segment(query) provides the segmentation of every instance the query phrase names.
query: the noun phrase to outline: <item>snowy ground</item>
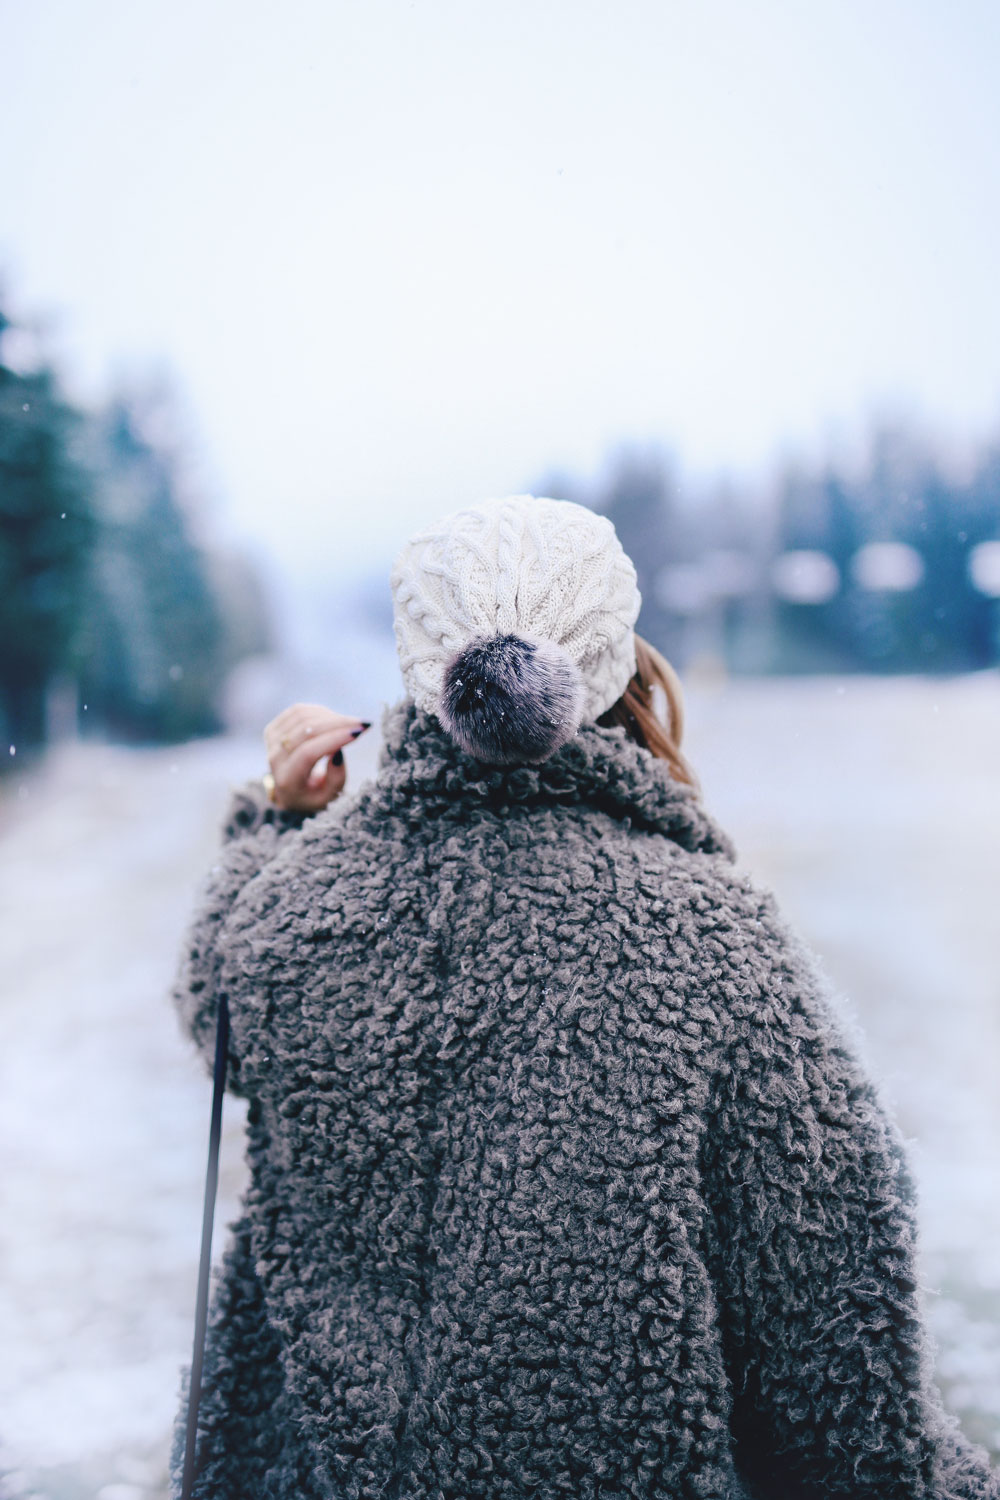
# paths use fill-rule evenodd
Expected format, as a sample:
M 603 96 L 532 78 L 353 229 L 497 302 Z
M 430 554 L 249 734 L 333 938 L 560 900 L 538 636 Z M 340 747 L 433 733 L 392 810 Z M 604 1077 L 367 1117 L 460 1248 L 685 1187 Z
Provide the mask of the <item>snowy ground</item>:
M 138 752 L 92 744 L 59 749 L 40 770 L 8 778 L 0 789 L 0 901 L 3 911 L 0 1017 L 0 1148 L 4 1162 L 0 1226 L 0 1446 L 10 1494 L 57 1500 L 137 1500 L 162 1495 L 167 1438 L 177 1399 L 178 1369 L 189 1356 L 210 1088 L 178 1030 L 165 996 L 198 880 L 211 862 L 227 786 L 262 769 L 256 740 L 232 737 L 171 750 Z M 868 1055 L 885 1080 L 907 1135 L 921 1191 L 928 1311 L 942 1348 L 939 1370 L 946 1396 L 972 1434 L 1000 1451 L 1000 960 L 998 845 L 1000 822 L 1000 673 L 949 680 L 818 679 L 689 685 L 687 749 L 702 778 L 707 803 L 736 839 L 743 865 L 773 887 L 864 1027 Z M 229 1099 L 216 1251 L 242 1182 L 240 1108 Z M 349 751 L 353 775 L 369 773 L 377 749 L 373 731 Z

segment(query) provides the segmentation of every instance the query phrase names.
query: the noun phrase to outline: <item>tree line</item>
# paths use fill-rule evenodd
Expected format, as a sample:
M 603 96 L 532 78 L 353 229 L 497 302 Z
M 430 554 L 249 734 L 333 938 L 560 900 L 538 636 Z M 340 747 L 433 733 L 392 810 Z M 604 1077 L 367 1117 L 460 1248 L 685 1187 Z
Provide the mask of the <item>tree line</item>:
M 219 689 L 236 660 L 268 646 L 267 611 L 259 581 L 246 558 L 205 548 L 195 536 L 191 501 L 183 494 L 180 455 L 154 431 L 162 422 L 163 396 L 121 395 L 97 411 L 83 411 L 63 397 L 56 372 L 43 357 L 19 362 L 6 353 L 14 327 L 0 308 L 0 725 L 5 761 L 44 746 L 57 720 L 62 727 L 132 742 L 164 743 L 219 731 Z
M 919 432 L 903 425 L 879 424 L 870 432 L 860 458 L 786 466 L 765 492 L 733 481 L 697 495 L 686 493 L 669 454 L 658 446 L 621 448 L 596 479 L 550 474 L 538 491 L 584 503 L 609 516 L 636 567 L 644 601 L 637 628 L 681 668 L 707 656 L 736 673 L 881 672 L 955 673 L 1000 664 L 1000 441 L 985 444 L 959 475 Z

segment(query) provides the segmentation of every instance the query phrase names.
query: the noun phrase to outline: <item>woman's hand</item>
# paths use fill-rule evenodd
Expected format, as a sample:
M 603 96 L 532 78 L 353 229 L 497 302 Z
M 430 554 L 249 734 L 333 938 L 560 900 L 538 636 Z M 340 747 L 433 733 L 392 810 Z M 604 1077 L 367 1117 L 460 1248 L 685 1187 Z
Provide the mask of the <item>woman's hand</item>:
M 342 748 L 371 726 L 369 722 L 335 712 L 321 705 L 294 704 L 270 721 L 264 731 L 264 740 L 273 781 L 272 802 L 284 811 L 318 812 L 341 793 L 347 779 Z M 323 769 L 319 763 L 328 756 L 327 766 Z

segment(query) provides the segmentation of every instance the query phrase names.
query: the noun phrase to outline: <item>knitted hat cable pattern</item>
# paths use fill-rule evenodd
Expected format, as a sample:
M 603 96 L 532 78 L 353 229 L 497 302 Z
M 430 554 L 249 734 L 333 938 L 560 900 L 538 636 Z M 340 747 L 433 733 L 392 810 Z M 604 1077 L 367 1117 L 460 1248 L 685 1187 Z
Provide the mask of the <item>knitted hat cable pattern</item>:
M 619 698 L 636 669 L 634 627 L 641 601 L 634 567 L 622 548 L 610 520 L 572 502 L 523 495 L 482 502 L 453 513 L 413 536 L 398 554 L 391 572 L 395 634 L 404 684 L 419 709 L 435 715 L 459 746 L 477 759 L 496 764 L 540 763 L 573 736 L 581 723 L 595 720 Z

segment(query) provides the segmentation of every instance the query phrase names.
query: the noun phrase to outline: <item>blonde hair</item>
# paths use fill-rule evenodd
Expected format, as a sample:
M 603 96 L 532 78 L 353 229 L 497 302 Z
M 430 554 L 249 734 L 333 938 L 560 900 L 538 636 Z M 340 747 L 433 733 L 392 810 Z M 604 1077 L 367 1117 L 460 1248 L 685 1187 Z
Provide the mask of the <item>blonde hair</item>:
M 684 719 L 683 696 L 680 681 L 674 668 L 653 646 L 636 633 L 635 638 L 637 669 L 620 698 L 596 722 L 607 727 L 621 724 L 632 739 L 656 757 L 666 761 L 675 779 L 689 786 L 700 796 L 701 788 L 695 773 L 681 752 Z M 666 720 L 656 712 L 654 692 L 657 687 L 662 692 L 666 706 Z

